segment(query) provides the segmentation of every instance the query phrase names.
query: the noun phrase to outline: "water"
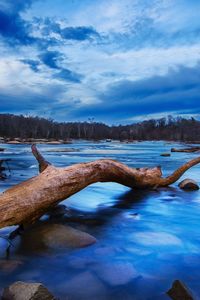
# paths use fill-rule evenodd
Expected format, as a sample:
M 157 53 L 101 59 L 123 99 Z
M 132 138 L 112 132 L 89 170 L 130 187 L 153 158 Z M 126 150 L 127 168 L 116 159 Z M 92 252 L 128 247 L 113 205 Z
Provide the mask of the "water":
M 50 222 L 66 224 L 95 236 L 98 242 L 86 248 L 60 250 L 38 249 L 34 246 L 37 236 L 30 236 L 29 242 L 22 237 L 17 237 L 11 250 L 10 260 L 5 259 L 6 240 L 0 239 L 0 289 L 17 280 L 36 282 L 42 282 L 61 300 L 68 298 L 74 300 L 85 299 L 90 300 L 115 299 L 126 300 L 130 299 L 145 300 L 168 299 L 165 293 L 176 278 L 184 281 L 193 291 L 196 296 L 200 295 L 200 232 L 199 227 L 200 221 L 200 191 L 185 192 L 180 190 L 177 182 L 169 188 L 164 188 L 157 191 L 135 191 L 121 185 L 113 183 L 96 183 L 79 192 L 63 202 L 70 209 L 74 219 L 60 217 Z M 161 142 L 146 142 L 126 144 L 116 142 L 108 143 L 93 143 L 82 141 L 67 145 L 40 145 L 39 148 L 47 160 L 60 167 L 102 158 L 116 159 L 132 167 L 139 167 L 161 165 L 165 177 L 184 162 L 197 156 L 197 154 L 183 153 L 172 153 L 171 157 L 161 157 L 160 154 L 180 145 Z M 37 175 L 38 171 L 36 162 L 30 151 L 30 145 L 2 145 L 0 147 L 5 147 L 6 151 L 1 153 L 1 157 L 13 159 L 9 164 L 12 176 L 0 184 L 1 191 L 32 176 Z M 181 179 L 192 178 L 200 183 L 200 165 L 189 170 Z M 0 235 L 8 235 L 13 228 L 5 228 L 0 230 Z M 73 152 L 54 152 L 62 148 L 73 148 Z M 43 222 L 49 222 L 48 216 L 43 216 Z M 28 245 L 32 240 L 32 246 Z

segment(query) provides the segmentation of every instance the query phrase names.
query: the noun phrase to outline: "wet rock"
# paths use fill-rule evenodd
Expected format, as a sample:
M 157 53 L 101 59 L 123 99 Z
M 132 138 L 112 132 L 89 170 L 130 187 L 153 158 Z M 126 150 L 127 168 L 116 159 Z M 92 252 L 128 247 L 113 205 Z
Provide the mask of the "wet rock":
M 167 292 L 167 294 L 172 298 L 170 299 L 177 300 L 194 300 L 194 298 L 189 290 L 185 285 L 184 283 L 178 280 L 175 280 L 172 285 L 172 286 Z
M 125 217 L 129 219 L 139 220 L 140 219 L 140 215 L 137 213 L 127 213 L 126 212 Z
M 115 263 L 107 263 L 97 266 L 94 270 L 97 274 L 99 278 L 108 284 L 112 286 L 124 285 L 135 279 L 139 277 L 139 273 L 136 270 L 131 263 L 123 262 L 117 262 Z
M 58 141 L 56 140 L 54 141 L 50 141 L 46 142 L 46 144 L 55 145 L 63 144 L 62 143 L 62 141 Z
M 21 142 L 16 140 L 10 140 L 12 141 L 8 141 L 7 144 L 21 144 Z
M 60 224 L 43 224 L 26 231 L 22 236 L 22 243 L 21 248 L 23 249 L 25 248 L 34 251 L 34 250 L 39 252 L 45 249 L 60 250 L 68 248 L 79 248 L 88 246 L 95 243 L 96 239 L 88 233 L 75 229 L 69 226 L 65 226 Z
M 16 269 L 22 265 L 23 265 L 23 262 L 19 260 L 11 260 L 1 259 L 0 262 L 0 267 L 1 271 L 5 272 L 6 273 L 11 273 L 15 271 Z
M 169 153 L 161 153 L 160 156 L 166 157 L 170 157 L 172 155 Z
M 46 287 L 45 287 L 40 283 L 27 283 L 18 281 L 9 286 L 10 287 L 5 288 L 2 296 L 2 300 L 50 300 L 55 300 L 54 296 L 48 291 Z
M 188 179 L 185 179 L 178 184 L 180 185 L 178 185 L 180 189 L 189 190 L 198 190 L 199 188 L 199 187 L 196 181 L 186 178 Z
M 182 242 L 179 238 L 174 235 L 164 232 L 155 232 L 145 231 L 143 232 L 139 232 L 132 235 L 131 238 L 133 241 L 146 246 L 170 246 L 182 246 Z
M 105 257 L 112 256 L 115 254 L 116 254 L 116 248 L 110 246 L 102 247 L 104 246 L 100 247 L 95 250 L 95 254 L 100 255 L 107 256 Z
M 69 214 L 70 212 L 70 211 L 65 205 L 59 204 L 61 205 L 57 205 L 50 210 L 49 211 L 47 214 L 51 217 L 60 217 L 66 214 Z
M 88 267 L 90 265 L 94 264 L 96 262 L 95 258 L 91 257 L 93 256 L 81 257 L 76 257 L 70 256 L 69 262 L 68 263 L 70 267 L 77 269 L 85 269 L 85 271 Z
M 5 148 L 0 148 L 0 152 L 1 152 L 5 151 Z
M 62 290 L 68 291 L 67 292 L 70 300 L 71 299 L 76 299 L 81 300 L 92 299 L 97 300 L 95 299 L 100 299 L 104 300 L 108 299 L 106 296 L 106 289 L 104 285 L 93 273 L 89 271 L 85 271 L 72 278 L 73 279 L 65 281 L 58 287 Z

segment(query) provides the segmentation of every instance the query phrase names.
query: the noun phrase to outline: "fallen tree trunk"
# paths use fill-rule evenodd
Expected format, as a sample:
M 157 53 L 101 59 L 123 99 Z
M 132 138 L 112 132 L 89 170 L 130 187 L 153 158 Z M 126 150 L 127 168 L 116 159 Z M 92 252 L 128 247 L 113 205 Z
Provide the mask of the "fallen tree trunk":
M 56 168 L 46 161 L 38 151 L 35 145 L 32 145 L 32 151 L 39 164 L 40 174 L 9 189 L 0 195 L 0 228 L 13 225 L 25 225 L 33 222 L 44 214 L 52 206 L 74 194 L 91 184 L 97 182 L 116 182 L 132 188 L 143 189 L 168 186 L 178 180 L 185 171 L 200 162 L 200 157 L 193 159 L 179 168 L 171 175 L 165 178 L 162 177 L 161 167 L 149 168 L 131 168 L 123 164 L 113 160 L 103 159 L 87 163 L 76 164 L 72 166 L 63 168 Z

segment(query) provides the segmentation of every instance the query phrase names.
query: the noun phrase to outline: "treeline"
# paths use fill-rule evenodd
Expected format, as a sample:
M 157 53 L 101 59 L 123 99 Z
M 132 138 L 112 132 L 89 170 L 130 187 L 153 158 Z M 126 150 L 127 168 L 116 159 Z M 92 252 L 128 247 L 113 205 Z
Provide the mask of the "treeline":
M 200 141 L 200 121 L 196 120 L 193 118 L 189 119 L 185 119 L 181 117 L 173 118 L 171 115 L 166 118 L 157 119 L 153 119 L 134 124 L 128 125 L 109 126 L 102 123 L 96 122 L 92 119 L 86 122 L 56 122 L 50 119 L 46 119 L 38 117 L 25 116 L 21 115 L 4 114 L 0 114 L 0 136 L 3 138 L 15 139 L 13 138 L 26 139 L 30 138 L 39 139 L 52 139 L 56 140 L 63 139 L 61 140 L 78 139 L 91 139 L 96 140 L 105 139 L 128 140 L 165 140 L 188 141 Z

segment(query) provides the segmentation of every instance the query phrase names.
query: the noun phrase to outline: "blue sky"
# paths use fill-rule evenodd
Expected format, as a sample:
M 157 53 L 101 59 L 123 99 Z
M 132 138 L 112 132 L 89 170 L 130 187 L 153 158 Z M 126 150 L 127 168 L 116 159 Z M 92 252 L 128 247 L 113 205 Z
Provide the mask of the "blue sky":
M 54 119 L 60 121 L 83 121 L 93 117 L 98 121 L 109 123 L 129 123 L 151 118 L 157 118 L 171 114 L 175 116 L 179 115 L 187 117 L 193 116 L 199 119 L 200 111 L 200 22 L 199 14 L 200 8 L 200 1 L 194 0 L 69 0 L 0 0 L 0 112 L 30 115 L 37 115 Z

